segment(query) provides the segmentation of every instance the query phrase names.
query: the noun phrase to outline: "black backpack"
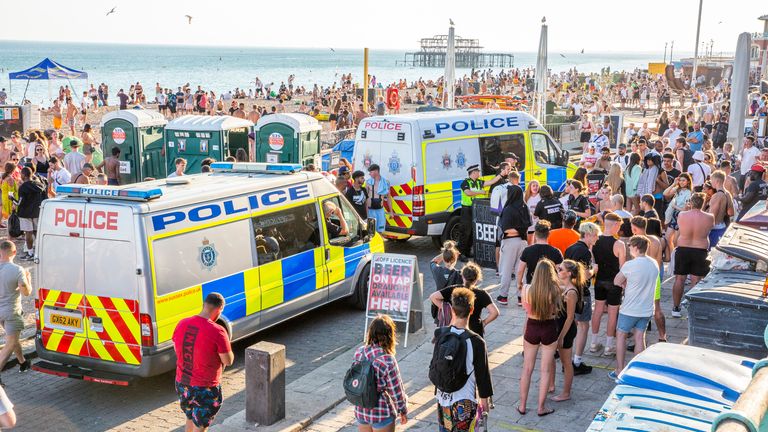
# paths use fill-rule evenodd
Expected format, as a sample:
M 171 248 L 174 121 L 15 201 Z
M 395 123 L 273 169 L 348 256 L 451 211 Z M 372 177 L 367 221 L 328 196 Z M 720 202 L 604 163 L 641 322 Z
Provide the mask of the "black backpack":
M 346 373 L 343 383 L 343 385 L 347 400 L 354 405 L 366 408 L 374 408 L 378 406 L 379 396 L 376 373 L 373 363 L 380 356 L 377 356 L 372 359 L 365 358 L 358 361 L 356 359 Z
M 466 341 L 474 334 L 466 328 L 462 334 L 457 334 L 451 331 L 451 327 L 443 327 L 435 330 L 435 337 L 436 341 L 433 352 L 433 356 L 429 368 L 429 379 L 441 392 L 451 393 L 460 390 L 467 382 L 469 375 L 467 374 L 466 357 L 467 352 Z

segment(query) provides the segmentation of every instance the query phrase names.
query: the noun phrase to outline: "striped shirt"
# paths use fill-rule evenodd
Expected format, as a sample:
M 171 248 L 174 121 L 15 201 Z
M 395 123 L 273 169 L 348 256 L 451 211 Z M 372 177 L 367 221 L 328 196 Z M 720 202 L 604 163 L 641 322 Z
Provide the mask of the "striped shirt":
M 366 345 L 357 349 L 354 356 L 355 361 L 376 358 L 373 364 L 377 379 L 377 385 L 379 392 L 379 399 L 378 406 L 372 409 L 355 406 L 354 413 L 357 420 L 370 424 L 381 422 L 398 414 L 407 414 L 407 401 L 401 379 L 398 365 L 394 356 L 385 353 L 382 348 L 377 345 Z

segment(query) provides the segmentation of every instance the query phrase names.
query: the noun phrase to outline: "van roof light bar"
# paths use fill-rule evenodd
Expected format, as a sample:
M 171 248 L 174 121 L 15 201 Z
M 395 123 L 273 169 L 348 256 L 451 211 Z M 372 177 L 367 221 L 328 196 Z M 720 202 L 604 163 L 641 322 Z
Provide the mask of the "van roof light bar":
M 74 197 L 89 197 L 111 199 L 135 201 L 147 201 L 161 197 L 163 192 L 158 188 L 139 188 L 135 189 L 131 188 L 120 188 L 112 186 L 97 186 L 61 185 L 56 188 L 57 195 L 62 195 Z
M 291 174 L 302 170 L 302 165 L 289 163 L 264 163 L 242 162 L 216 162 L 210 165 L 215 173 L 247 173 L 270 174 Z

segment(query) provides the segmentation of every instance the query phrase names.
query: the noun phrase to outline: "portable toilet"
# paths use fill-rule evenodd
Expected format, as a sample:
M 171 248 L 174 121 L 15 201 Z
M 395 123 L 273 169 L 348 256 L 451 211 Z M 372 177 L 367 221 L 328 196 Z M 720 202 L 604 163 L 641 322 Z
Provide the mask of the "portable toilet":
M 271 114 L 260 118 L 255 126 L 256 162 L 283 163 L 297 163 L 306 164 L 312 162 L 315 154 L 319 154 L 321 146 L 320 141 L 320 135 L 322 127 L 316 119 L 308 115 L 299 113 L 287 113 L 283 114 Z
M 185 115 L 172 120 L 168 124 L 165 129 L 166 143 L 166 164 L 169 173 L 175 171 L 175 159 L 180 157 L 187 160 L 186 174 L 201 173 L 201 162 L 207 158 L 212 158 L 218 161 L 222 161 L 228 156 L 235 156 L 237 149 L 244 149 L 250 161 L 248 134 L 254 123 L 249 120 L 231 116 L 217 116 Z
M 125 184 L 140 182 L 148 177 L 157 178 L 166 177 L 165 160 L 163 153 L 163 131 L 167 122 L 164 116 L 156 111 L 140 109 L 128 109 L 109 112 L 103 116 L 101 121 L 102 147 L 103 156 L 111 156 L 112 148 L 117 147 L 121 150 L 120 157 L 120 166 L 121 182 Z

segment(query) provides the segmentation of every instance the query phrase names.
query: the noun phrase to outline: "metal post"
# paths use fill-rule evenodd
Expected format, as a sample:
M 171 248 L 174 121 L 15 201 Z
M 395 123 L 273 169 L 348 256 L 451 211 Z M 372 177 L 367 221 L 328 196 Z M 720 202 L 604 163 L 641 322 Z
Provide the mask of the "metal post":
M 692 88 L 696 88 L 696 76 L 698 64 L 698 53 L 699 45 L 700 29 L 702 10 L 703 4 L 703 0 L 699 0 L 699 5 L 697 26 L 696 41 L 693 66 L 692 73 Z
M 368 48 L 364 48 L 364 69 L 363 73 L 364 75 L 364 79 L 363 104 L 364 112 L 369 113 L 368 102 L 368 89 L 370 82 L 369 83 L 368 62 L 368 56 L 369 52 Z
M 674 41 L 675 40 L 671 41 L 670 52 L 670 63 L 674 62 L 673 61 L 673 55 Z
M 285 346 L 262 341 L 246 349 L 245 371 L 246 375 L 246 421 L 250 423 L 257 423 L 261 425 L 271 425 L 285 418 Z
M 668 43 L 669 42 L 665 42 L 664 57 L 663 63 L 664 62 L 666 65 L 666 59 Z

